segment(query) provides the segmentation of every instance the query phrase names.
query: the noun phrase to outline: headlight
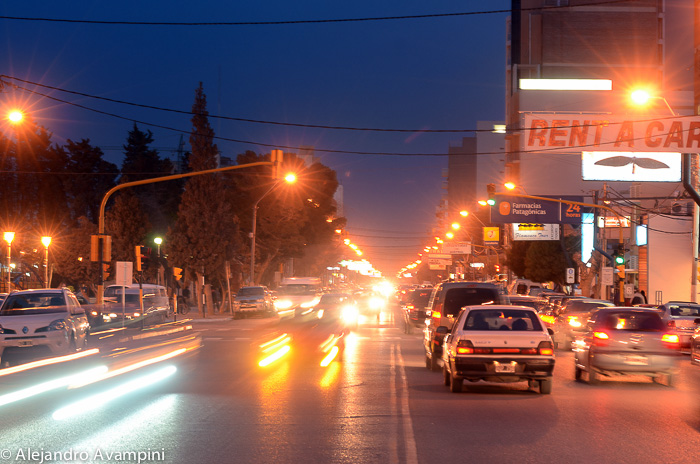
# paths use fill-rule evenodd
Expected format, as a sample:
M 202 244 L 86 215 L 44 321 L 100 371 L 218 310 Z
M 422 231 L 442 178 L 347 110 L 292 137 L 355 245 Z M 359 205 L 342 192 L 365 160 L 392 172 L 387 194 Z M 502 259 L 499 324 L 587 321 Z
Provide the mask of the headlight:
M 285 310 L 291 308 L 293 304 L 292 301 L 288 300 L 278 300 L 274 302 L 274 304 L 275 308 L 279 310 Z
M 380 298 L 379 298 L 374 297 L 369 300 L 369 305 L 370 309 L 380 309 L 385 306 L 384 305 L 384 301 Z
M 581 327 L 582 325 L 582 324 L 578 319 L 577 317 L 570 317 L 569 320 L 569 325 L 573 327 Z
M 300 304 L 301 307 L 306 309 L 311 308 L 315 306 L 320 302 L 320 298 L 314 298 L 313 300 L 304 302 Z
M 351 305 L 349 305 L 342 308 L 341 316 L 342 320 L 346 323 L 353 323 L 357 320 L 358 316 L 358 311 L 356 307 Z
M 59 319 L 51 322 L 47 329 L 49 331 L 55 331 L 64 330 L 67 328 L 66 321 L 63 319 Z

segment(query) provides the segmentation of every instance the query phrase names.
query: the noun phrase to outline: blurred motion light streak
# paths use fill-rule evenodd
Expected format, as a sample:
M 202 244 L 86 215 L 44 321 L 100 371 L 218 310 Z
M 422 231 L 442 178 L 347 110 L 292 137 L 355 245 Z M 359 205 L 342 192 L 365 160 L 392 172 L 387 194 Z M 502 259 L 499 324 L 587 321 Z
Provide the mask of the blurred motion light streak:
M 113 400 L 140 389 L 147 387 L 173 375 L 178 369 L 173 365 L 169 365 L 149 374 L 133 379 L 117 387 L 110 389 L 98 394 L 88 397 L 57 410 L 52 415 L 53 419 L 58 420 L 66 419 L 82 413 L 100 408 Z
M 3 376 L 43 366 L 74 360 L 99 353 L 99 349 L 96 348 L 88 350 L 82 351 L 68 355 L 57 357 L 48 358 L 0 370 L 0 377 Z
M 98 366 L 72 375 L 52 380 L 29 387 L 24 389 L 9 393 L 0 396 L 0 406 L 2 406 L 53 390 L 64 387 L 76 381 L 84 381 L 98 376 L 107 371 L 107 366 Z
M 280 359 L 288 353 L 291 349 L 289 345 L 285 345 L 281 347 L 281 348 L 270 355 L 264 358 L 258 363 L 260 367 L 265 367 Z
M 331 349 L 327 356 L 322 360 L 320 364 L 322 367 L 326 367 L 334 360 L 337 355 L 339 351 L 338 345 L 334 345 Z

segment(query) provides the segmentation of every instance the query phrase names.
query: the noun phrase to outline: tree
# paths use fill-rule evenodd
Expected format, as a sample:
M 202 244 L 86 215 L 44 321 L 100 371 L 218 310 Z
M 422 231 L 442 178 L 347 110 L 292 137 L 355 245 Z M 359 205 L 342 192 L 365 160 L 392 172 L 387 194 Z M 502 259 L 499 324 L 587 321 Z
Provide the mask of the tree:
M 55 272 L 54 280 L 58 279 L 77 288 L 85 285 L 95 292 L 98 279 L 97 266 L 90 261 L 90 236 L 97 233 L 97 226 L 86 217 L 81 217 L 76 220 L 77 226 L 67 229 L 59 236 L 53 240 L 50 249 L 50 256 L 53 260 Z
M 514 241 L 511 247 L 506 254 L 506 264 L 508 267 L 516 276 L 525 277 L 527 270 L 526 262 L 525 262 L 527 251 L 533 242 L 527 241 Z
M 66 149 L 68 156 L 68 165 L 67 170 L 73 174 L 66 177 L 65 183 L 67 198 L 71 215 L 74 221 L 83 216 L 93 223 L 98 222 L 100 204 L 105 193 L 116 185 L 116 180 L 119 173 L 117 166 L 103 159 L 103 153 L 100 148 L 91 146 L 89 139 L 83 139 L 79 142 L 67 141 Z
M 188 179 L 182 196 L 175 224 L 168 233 L 170 256 L 174 265 L 185 268 L 189 275 L 206 276 L 209 281 L 223 281 L 226 261 L 231 259 L 239 241 L 236 217 L 232 205 L 227 202 L 222 194 L 225 190 L 225 183 L 221 174 L 216 173 L 200 176 L 195 176 Z M 193 127 L 190 137 L 191 153 L 189 161 L 191 170 L 198 171 L 216 168 L 219 152 L 214 140 L 214 132 L 209 123 L 205 96 L 201 82 L 195 93 L 195 101 L 192 108 L 192 123 Z M 198 292 L 197 303 L 201 306 L 201 299 Z
M 150 228 L 150 223 L 147 216 L 142 209 L 140 201 L 134 193 L 127 190 L 118 193 L 110 210 L 106 213 L 105 222 L 106 230 L 112 237 L 112 261 L 134 261 L 135 246 L 144 244 L 147 232 Z

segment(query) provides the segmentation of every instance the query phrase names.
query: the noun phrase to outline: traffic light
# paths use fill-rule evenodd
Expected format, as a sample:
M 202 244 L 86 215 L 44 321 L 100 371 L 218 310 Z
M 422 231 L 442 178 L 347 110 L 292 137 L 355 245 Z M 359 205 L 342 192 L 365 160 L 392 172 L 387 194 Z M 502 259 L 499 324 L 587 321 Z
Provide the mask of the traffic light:
M 618 250 L 618 253 L 614 257 L 614 264 L 617 271 L 617 275 L 622 279 L 626 278 L 625 277 L 625 264 L 624 251 Z
M 103 274 L 103 280 L 107 280 L 108 279 L 110 275 L 109 272 L 110 264 L 106 263 L 104 263 L 102 264 Z
M 494 183 L 491 183 L 487 185 L 487 203 L 489 206 L 493 206 L 496 204 L 495 195 L 496 191 L 496 187 Z
M 496 273 L 499 273 L 500 271 L 500 265 L 498 264 L 497 263 L 494 267 Z
M 177 281 L 181 280 L 182 276 L 182 268 L 174 267 L 173 268 L 173 274 L 175 278 Z
M 283 159 L 283 150 L 271 150 L 271 156 L 273 179 L 282 179 L 283 176 L 281 167 Z
M 142 246 L 135 246 L 136 268 L 137 271 L 142 271 L 146 266 L 146 264 L 150 250 L 149 248 Z

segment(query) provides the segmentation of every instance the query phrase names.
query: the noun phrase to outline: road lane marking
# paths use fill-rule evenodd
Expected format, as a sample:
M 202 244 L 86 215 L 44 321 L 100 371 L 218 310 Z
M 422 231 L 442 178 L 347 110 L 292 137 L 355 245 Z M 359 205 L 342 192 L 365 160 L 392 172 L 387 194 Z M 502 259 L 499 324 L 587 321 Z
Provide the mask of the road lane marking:
M 418 464 L 417 451 L 414 432 L 412 422 L 409 406 L 408 389 L 408 384 L 405 371 L 403 358 L 400 345 L 396 345 L 397 349 L 398 364 L 400 373 L 402 391 L 401 394 L 401 408 L 403 424 L 403 428 L 405 447 L 405 462 L 408 464 Z

